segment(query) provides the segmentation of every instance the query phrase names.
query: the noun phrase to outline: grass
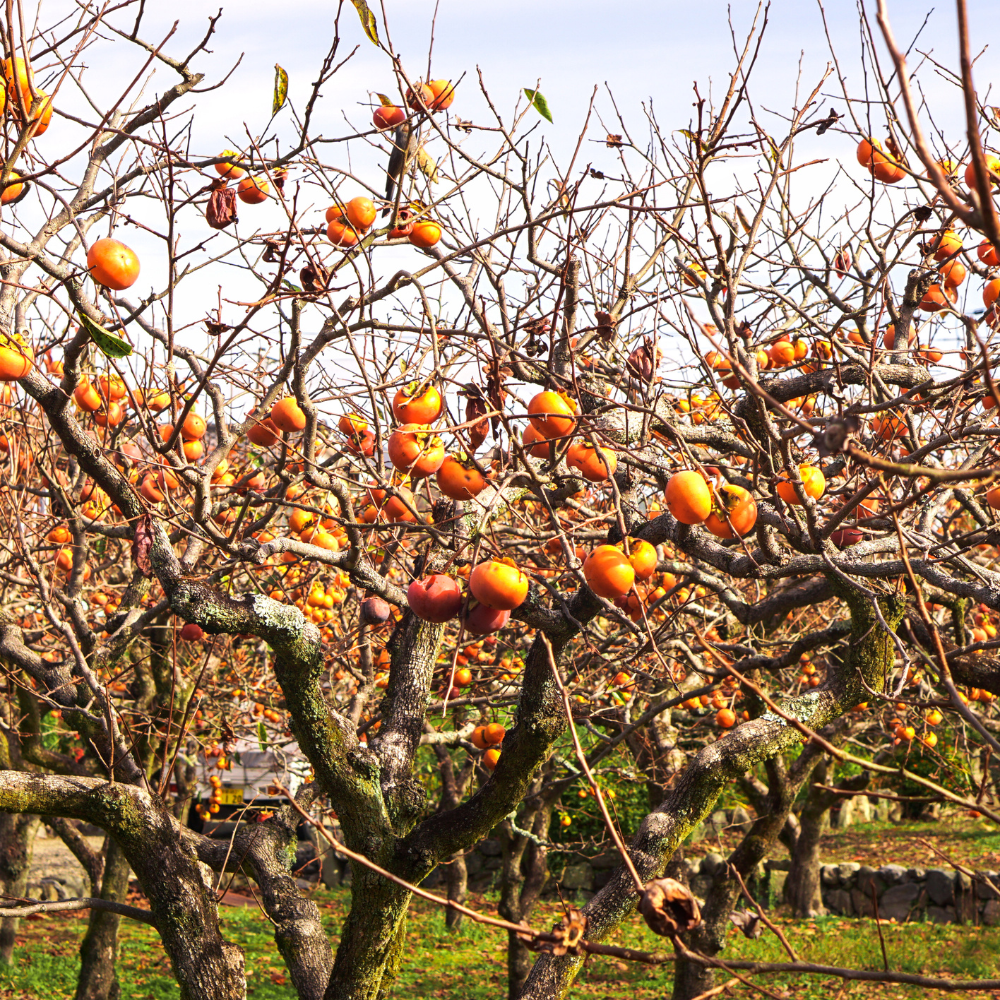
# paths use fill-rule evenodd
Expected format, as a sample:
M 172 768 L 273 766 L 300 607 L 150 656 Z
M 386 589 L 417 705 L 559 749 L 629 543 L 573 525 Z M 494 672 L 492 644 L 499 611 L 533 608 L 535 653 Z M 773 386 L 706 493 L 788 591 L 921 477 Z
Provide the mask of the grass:
M 978 870 L 1000 870 L 1000 835 L 986 822 L 951 813 L 937 822 L 908 821 L 898 824 L 859 824 L 847 828 L 830 830 L 821 841 L 821 856 L 824 863 L 855 861 L 875 867 L 891 863 L 912 867 L 932 867 L 951 868 L 956 863 Z M 700 857 L 712 850 L 720 850 L 725 854 L 735 848 L 743 836 L 738 831 L 725 831 L 720 838 L 706 838 L 686 848 L 691 857 Z M 773 857 L 787 857 L 787 850 L 777 841 L 773 848 Z M 945 860 L 921 842 L 927 840 L 950 860 Z
M 496 1000 L 506 994 L 506 938 L 501 932 L 468 922 L 455 934 L 446 930 L 441 910 L 417 899 L 411 907 L 405 963 L 393 997 L 399 1000 L 438 998 Z M 58 914 L 22 923 L 15 966 L 0 973 L 0 997 L 10 1000 L 69 1000 L 74 994 L 78 945 L 86 924 L 84 916 Z M 997 975 L 1000 929 L 926 924 L 889 925 L 883 927 L 892 970 L 966 978 L 985 978 Z M 776 918 L 800 957 L 833 965 L 881 969 L 883 960 L 873 922 L 828 918 L 797 922 L 780 915 Z M 292 1000 L 294 994 L 273 943 L 270 923 L 254 906 L 222 909 L 224 934 L 246 950 L 250 998 L 257 1000 Z M 180 995 L 153 929 L 123 920 L 119 969 L 123 996 L 135 1000 L 172 1000 Z M 671 967 L 651 967 L 600 959 L 588 962 L 572 995 L 581 997 L 662 1000 L 671 985 Z M 842 983 L 818 978 L 770 976 L 760 979 L 770 990 L 805 1000 L 830 1000 Z M 757 941 L 748 940 L 733 929 L 722 957 L 784 962 L 787 958 L 776 939 L 768 931 Z M 334 944 L 349 898 L 347 891 L 320 891 L 315 895 Z M 634 917 L 611 939 L 616 943 L 655 952 L 666 944 Z M 905 987 L 853 984 L 844 994 L 914 998 L 926 992 Z M 536 913 L 531 923 L 541 929 L 558 919 L 558 906 L 549 903 Z M 495 913 L 495 900 L 488 897 L 472 903 L 478 909 Z M 760 996 L 739 985 L 734 992 Z

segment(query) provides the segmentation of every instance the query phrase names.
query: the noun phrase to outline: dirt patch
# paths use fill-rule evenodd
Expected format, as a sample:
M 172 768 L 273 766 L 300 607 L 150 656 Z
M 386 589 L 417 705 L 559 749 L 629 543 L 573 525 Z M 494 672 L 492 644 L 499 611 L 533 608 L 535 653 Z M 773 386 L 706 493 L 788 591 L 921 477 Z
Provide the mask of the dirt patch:
M 87 875 L 82 866 L 60 838 L 49 835 L 47 829 L 43 828 L 35 840 L 31 865 L 29 871 L 29 884 L 38 884 L 42 878 L 53 878 L 61 880 L 69 885 L 79 885 L 89 887 Z M 84 837 L 91 849 L 99 852 L 102 848 L 104 840 L 103 835 Z

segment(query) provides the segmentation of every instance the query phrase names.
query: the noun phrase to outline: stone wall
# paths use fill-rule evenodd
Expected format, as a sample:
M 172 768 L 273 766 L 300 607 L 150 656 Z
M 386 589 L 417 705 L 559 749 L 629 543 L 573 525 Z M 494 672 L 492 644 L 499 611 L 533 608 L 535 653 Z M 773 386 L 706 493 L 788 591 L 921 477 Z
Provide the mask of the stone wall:
M 993 871 L 977 872 L 974 880 L 963 872 L 940 869 L 906 868 L 891 863 L 877 869 L 851 862 L 835 865 L 824 865 L 821 870 L 821 889 L 824 906 L 832 913 L 847 916 L 874 917 L 876 898 L 879 918 L 901 922 L 912 920 L 928 920 L 939 923 L 963 923 L 1000 925 L 1000 873 Z
M 926 869 L 890 864 L 876 869 L 853 862 L 821 866 L 821 889 L 823 905 L 830 914 L 869 919 L 875 915 L 873 896 L 877 901 L 880 920 L 1000 925 L 1000 873 L 989 871 L 976 872 L 974 879 L 961 872 L 936 868 Z M 621 861 L 618 852 L 608 852 L 589 858 L 571 859 L 564 867 L 553 863 L 549 891 L 584 902 L 608 882 Z M 501 846 L 499 840 L 486 839 L 466 855 L 470 891 L 480 893 L 499 888 Z M 772 908 L 782 903 L 790 862 L 785 859 L 765 861 L 747 881 L 749 891 L 763 907 Z M 684 860 L 682 873 L 697 898 L 704 901 L 716 876 L 725 870 L 726 860 L 722 854 L 712 852 L 703 857 Z M 706 825 L 744 826 L 751 818 L 740 809 L 714 814 Z M 423 884 L 431 888 L 443 881 L 440 868 Z

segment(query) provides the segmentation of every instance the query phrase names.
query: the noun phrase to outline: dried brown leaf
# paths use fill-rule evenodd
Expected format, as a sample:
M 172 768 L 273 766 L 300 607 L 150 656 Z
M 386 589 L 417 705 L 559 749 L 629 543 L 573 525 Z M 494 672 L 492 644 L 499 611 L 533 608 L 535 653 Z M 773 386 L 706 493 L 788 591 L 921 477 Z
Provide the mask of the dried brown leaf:
M 224 181 L 221 186 L 215 187 L 210 194 L 206 211 L 206 221 L 212 228 L 220 230 L 237 221 L 236 190 L 225 186 Z
M 694 929 L 702 922 L 698 903 L 689 889 L 681 883 L 671 878 L 663 878 L 646 883 L 639 905 L 639 909 L 647 924 L 654 933 L 668 937 Z

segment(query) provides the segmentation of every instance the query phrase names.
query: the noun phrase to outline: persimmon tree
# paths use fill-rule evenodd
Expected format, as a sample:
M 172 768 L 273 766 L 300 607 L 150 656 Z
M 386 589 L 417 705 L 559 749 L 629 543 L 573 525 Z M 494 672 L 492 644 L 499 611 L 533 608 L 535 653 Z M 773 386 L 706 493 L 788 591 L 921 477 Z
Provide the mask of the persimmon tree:
M 890 770 L 997 820 L 985 791 L 954 784 L 955 759 L 934 752 L 945 711 L 975 744 L 997 747 L 988 718 L 1000 689 L 992 617 L 1000 607 L 996 559 L 993 305 L 1000 287 L 990 116 L 978 103 L 964 42 L 960 87 L 970 119 L 927 140 L 903 58 L 881 9 L 882 41 L 865 39 L 880 94 L 824 113 L 818 98 L 840 80 L 829 72 L 768 127 L 751 108 L 748 89 L 764 24 L 753 23 L 718 105 L 697 97 L 695 120 L 676 133 L 648 114 L 639 139 L 626 117 L 569 155 L 538 144 L 545 99 L 531 89 L 511 107 L 481 83 L 482 120 L 460 116 L 473 84 L 456 68 L 424 84 L 392 52 L 390 30 L 361 5 L 364 31 L 385 51 L 385 95 L 362 93 L 334 142 L 323 137 L 323 87 L 345 64 L 340 21 L 311 91 L 289 98 L 279 69 L 272 122 L 197 152 L 178 123 L 207 84 L 197 66 L 219 20 L 189 55 L 171 56 L 172 39 L 144 39 L 141 6 L 82 7 L 74 25 L 4 23 L 6 103 L 0 306 L 4 473 L 0 645 L 6 691 L 0 810 L 48 819 L 74 844 L 76 820 L 106 829 L 110 845 L 94 871 L 80 995 L 112 995 L 115 921 L 123 914 L 155 925 L 185 998 L 244 997 L 243 953 L 223 936 L 210 871 L 243 873 L 255 883 L 299 997 L 387 997 L 400 964 L 412 887 L 500 826 L 513 854 L 543 845 L 562 783 L 599 794 L 601 761 L 629 743 L 659 791 L 638 830 L 608 830 L 632 839 L 622 869 L 558 935 L 511 930 L 512 982 L 524 998 L 565 996 L 585 955 L 637 908 L 677 946 L 677 1000 L 705 992 L 741 878 L 767 855 L 813 770 L 853 727 L 867 728 L 874 759 L 850 758 L 872 774 Z M 288 806 L 241 821 L 228 841 L 209 836 L 218 796 L 196 806 L 205 831 L 186 826 L 199 754 L 223 770 L 239 735 L 295 740 L 314 777 Z M 683 919 L 664 910 L 660 875 L 726 785 L 754 771 L 763 808 L 699 917 L 688 893 Z M 334 948 L 288 860 L 298 824 L 334 811 L 353 865 L 352 906 Z M 132 48 L 177 82 L 147 101 L 142 76 L 104 106 L 93 106 L 82 69 L 101 44 Z M 516 890 L 515 859 L 503 905 L 516 926 L 538 894 Z M 121 903 L 129 866 L 150 903 L 148 913 Z M 431 803 L 418 760 L 436 760 L 444 792 Z M 890 79 L 871 55 L 884 44 L 898 70 Z M 527 977 L 522 945 L 545 951 Z M 815 161 L 841 162 L 817 187 Z M 934 778 L 907 766 L 928 754 Z

